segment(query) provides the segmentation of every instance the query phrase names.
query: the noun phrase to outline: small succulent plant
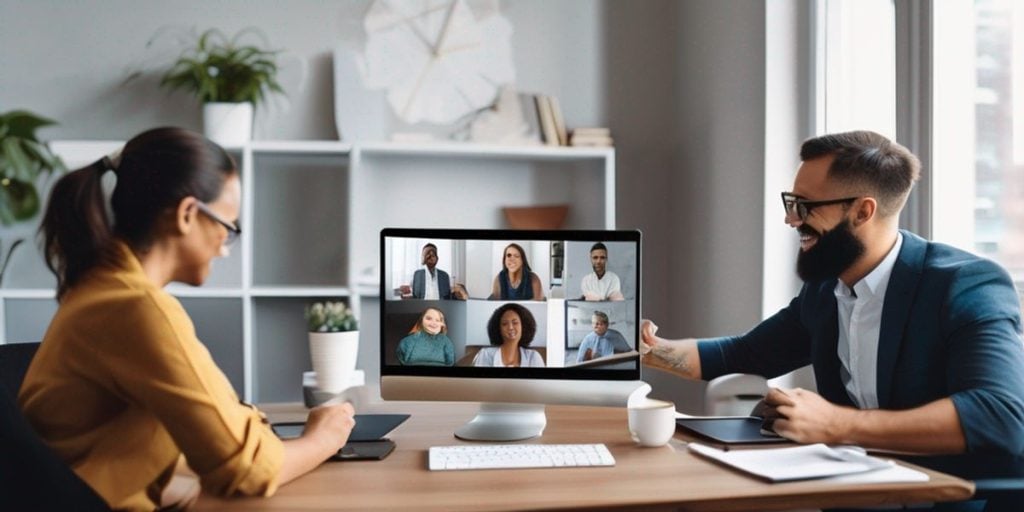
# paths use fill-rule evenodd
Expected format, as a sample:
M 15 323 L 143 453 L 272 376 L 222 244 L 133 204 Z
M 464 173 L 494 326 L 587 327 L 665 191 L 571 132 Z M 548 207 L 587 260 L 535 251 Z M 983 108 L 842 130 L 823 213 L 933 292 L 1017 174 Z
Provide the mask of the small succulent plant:
M 310 332 L 341 332 L 358 330 L 358 322 L 352 310 L 343 302 L 318 302 L 308 305 L 305 310 L 305 316 Z

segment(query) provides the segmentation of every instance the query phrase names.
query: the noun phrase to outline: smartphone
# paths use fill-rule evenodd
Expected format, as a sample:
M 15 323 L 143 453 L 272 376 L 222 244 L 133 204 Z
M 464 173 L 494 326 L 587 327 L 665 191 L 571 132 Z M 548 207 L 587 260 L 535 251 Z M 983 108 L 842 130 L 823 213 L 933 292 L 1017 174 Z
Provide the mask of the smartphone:
M 304 431 L 305 426 L 305 422 L 285 422 L 281 423 L 272 423 L 271 427 L 274 433 L 282 440 L 297 438 L 301 436 Z
M 344 446 L 334 455 L 330 457 L 330 460 L 339 461 L 362 460 L 381 460 L 388 456 L 395 448 L 395 444 L 392 440 L 385 438 L 380 440 L 370 441 L 349 442 Z

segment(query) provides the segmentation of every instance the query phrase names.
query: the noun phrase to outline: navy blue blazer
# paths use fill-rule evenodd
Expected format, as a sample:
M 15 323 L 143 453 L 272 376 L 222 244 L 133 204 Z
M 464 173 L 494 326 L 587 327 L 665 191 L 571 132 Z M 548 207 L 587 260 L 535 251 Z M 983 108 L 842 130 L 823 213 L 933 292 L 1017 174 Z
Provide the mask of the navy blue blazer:
M 451 292 L 449 275 L 444 271 L 435 267 L 435 271 L 437 274 L 439 297 L 440 299 L 451 300 Z M 414 298 L 422 299 L 425 295 L 425 269 L 422 268 L 414 272 L 412 287 L 412 294 Z
M 995 263 L 943 244 L 932 243 L 903 230 L 903 244 L 890 277 L 883 305 L 878 352 L 877 391 L 880 409 L 910 409 L 948 396 L 953 402 L 966 438 L 966 455 L 914 458 L 913 462 L 968 478 L 1024 475 L 1024 349 L 1021 332 L 1021 309 L 1018 295 L 1007 272 Z M 702 377 L 708 380 L 727 373 L 753 373 L 772 378 L 812 363 L 819 393 L 832 403 L 854 406 L 840 378 L 841 363 L 837 355 L 838 315 L 834 289 L 838 280 L 805 283 L 799 295 L 783 309 L 742 336 L 703 340 L 698 345 Z

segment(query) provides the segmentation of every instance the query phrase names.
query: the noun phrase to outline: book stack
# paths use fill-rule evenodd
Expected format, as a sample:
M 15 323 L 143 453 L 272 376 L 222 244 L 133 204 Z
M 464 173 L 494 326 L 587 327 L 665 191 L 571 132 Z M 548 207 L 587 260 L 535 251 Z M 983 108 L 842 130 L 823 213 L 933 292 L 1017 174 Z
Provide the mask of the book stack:
M 568 145 L 568 138 L 563 116 L 557 99 L 551 96 L 543 95 L 538 94 L 534 96 L 537 114 L 543 141 L 545 145 L 556 146 L 563 146 Z
M 569 140 L 569 146 L 575 146 L 608 147 L 613 146 L 613 139 L 611 136 L 610 129 L 603 127 L 591 127 L 587 128 L 577 128 L 573 130 Z

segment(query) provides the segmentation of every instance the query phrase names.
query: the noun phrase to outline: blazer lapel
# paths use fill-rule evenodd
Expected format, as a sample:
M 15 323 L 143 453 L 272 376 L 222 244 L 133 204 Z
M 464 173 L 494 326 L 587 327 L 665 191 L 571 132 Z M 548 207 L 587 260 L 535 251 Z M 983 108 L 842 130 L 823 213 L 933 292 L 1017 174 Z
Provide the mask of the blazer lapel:
M 833 291 L 837 280 L 830 280 L 827 286 L 822 287 L 819 303 L 821 309 L 814 338 L 812 359 L 815 377 L 819 393 L 829 401 L 842 405 L 853 405 L 842 383 L 839 358 L 837 354 L 838 346 L 838 316 L 836 300 Z
M 925 240 L 909 232 L 901 230 L 903 237 L 903 244 L 892 271 L 884 300 L 879 336 L 877 364 L 877 395 L 880 408 L 886 408 L 890 405 L 894 372 L 902 343 L 917 286 L 921 277 L 927 245 Z

